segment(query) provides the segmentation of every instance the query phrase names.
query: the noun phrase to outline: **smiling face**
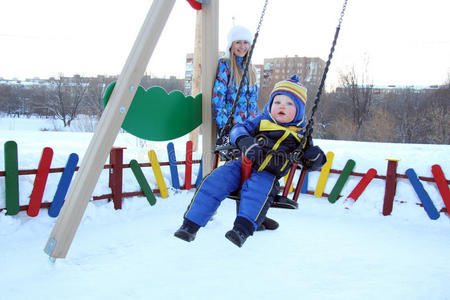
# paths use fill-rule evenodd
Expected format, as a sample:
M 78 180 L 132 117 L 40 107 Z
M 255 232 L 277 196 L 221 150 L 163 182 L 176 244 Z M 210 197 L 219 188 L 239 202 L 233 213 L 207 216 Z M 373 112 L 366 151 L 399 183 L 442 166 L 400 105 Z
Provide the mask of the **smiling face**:
M 231 52 L 236 56 L 240 57 L 244 57 L 247 53 L 250 47 L 250 45 L 248 41 L 244 40 L 233 41 L 231 48 Z
M 270 112 L 272 116 L 277 122 L 282 123 L 288 123 L 293 121 L 296 115 L 297 110 L 294 102 L 289 96 L 282 94 L 277 94 L 273 99 L 273 100 Z

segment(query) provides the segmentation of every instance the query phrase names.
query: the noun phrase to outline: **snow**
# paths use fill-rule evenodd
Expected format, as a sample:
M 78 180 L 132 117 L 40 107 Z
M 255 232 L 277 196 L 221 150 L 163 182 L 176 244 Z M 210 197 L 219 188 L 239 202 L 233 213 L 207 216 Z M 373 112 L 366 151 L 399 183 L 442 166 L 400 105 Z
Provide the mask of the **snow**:
M 194 192 L 169 189 L 169 197 L 164 199 L 156 195 L 157 204 L 151 207 L 143 196 L 123 199 L 123 210 L 114 210 L 112 202 L 100 200 L 89 203 L 67 256 L 52 263 L 43 251 L 56 219 L 49 217 L 45 208 L 33 219 L 24 212 L 12 217 L 0 211 L 0 270 L 2 281 L 1 299 L 327 299 L 450 299 L 447 283 L 450 276 L 450 219 L 446 213 L 441 213 L 440 218 L 434 221 L 428 218 L 408 180 L 399 178 L 392 215 L 382 216 L 385 181 L 375 178 L 353 206 L 343 201 L 360 179 L 352 176 L 340 194 L 345 196 L 332 205 L 327 199 L 301 194 L 297 210 L 271 208 L 268 215 L 281 223 L 279 230 L 259 232 L 250 237 L 241 249 L 223 237 L 231 227 L 235 216 L 235 201 L 225 200 L 212 221 L 198 232 L 195 242 L 187 243 L 172 236 L 182 221 L 182 216 Z M 374 167 L 381 176 L 386 174 L 387 158 L 398 159 L 398 174 L 412 167 L 421 176 L 432 177 L 431 166 L 439 163 L 448 179 L 450 167 L 450 145 L 387 144 L 324 140 L 314 140 L 325 152 L 332 151 L 336 154 L 332 169 L 342 169 L 349 158 L 356 161 L 355 171 L 363 173 Z M 0 144 L 13 139 L 18 143 L 19 169 L 36 169 L 44 146 L 55 150 L 51 168 L 64 167 L 70 153 L 77 153 L 81 160 L 93 134 L 88 132 L 49 131 L 57 122 L 49 120 L 0 118 Z M 166 143 L 141 141 L 126 133 L 119 133 L 114 146 L 124 147 L 124 163 L 136 158 L 137 162 L 148 162 L 147 150 L 154 149 L 160 161 L 167 161 Z M 32 189 L 34 175 L 20 176 L 20 204 L 26 205 Z M 422 182 L 438 210 L 445 206 L 435 184 Z M 44 196 L 44 202 L 51 201 L 61 174 L 50 174 Z M 108 187 L 108 172 L 104 170 L 92 195 L 111 193 Z M 124 173 L 124 192 L 138 191 L 139 186 L 128 168 Z M 178 160 L 184 160 L 186 136 L 174 141 Z M 4 177 L 0 177 L 0 208 L 5 207 L 4 190 Z M 319 174 L 313 171 L 309 177 L 309 190 L 314 190 Z M 150 168 L 142 168 L 150 185 L 157 188 Z M 330 192 L 338 176 L 332 173 L 324 191 Z M 168 167 L 161 167 L 169 187 L 171 181 Z M 4 170 L 3 151 L 0 147 L 0 170 Z M 194 164 L 192 181 L 195 182 L 198 166 Z M 198 160 L 202 152 L 196 151 L 193 158 Z M 184 182 L 184 175 L 180 174 L 180 183 Z M 179 165 L 180 173 L 185 169 Z

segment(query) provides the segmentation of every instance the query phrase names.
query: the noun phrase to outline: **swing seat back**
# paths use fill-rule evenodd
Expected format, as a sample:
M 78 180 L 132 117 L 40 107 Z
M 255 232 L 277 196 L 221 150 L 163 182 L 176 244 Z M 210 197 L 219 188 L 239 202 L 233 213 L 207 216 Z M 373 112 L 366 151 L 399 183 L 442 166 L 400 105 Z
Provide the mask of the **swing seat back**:
M 279 194 L 277 194 L 274 199 L 275 200 L 271 203 L 271 207 L 281 208 L 290 209 L 297 209 L 298 207 L 298 203 L 286 197 Z M 240 189 L 231 193 L 228 197 L 229 198 L 238 202 L 241 200 Z
M 249 178 L 251 174 L 251 169 L 252 165 L 251 161 L 242 154 L 241 167 L 241 184 L 239 189 L 231 193 L 228 197 L 236 201 L 240 201 L 241 197 L 240 193 L 243 182 Z M 282 195 L 279 195 L 279 186 L 277 183 L 277 194 L 272 202 L 271 207 L 285 208 L 290 209 L 294 209 L 298 208 L 298 203 Z

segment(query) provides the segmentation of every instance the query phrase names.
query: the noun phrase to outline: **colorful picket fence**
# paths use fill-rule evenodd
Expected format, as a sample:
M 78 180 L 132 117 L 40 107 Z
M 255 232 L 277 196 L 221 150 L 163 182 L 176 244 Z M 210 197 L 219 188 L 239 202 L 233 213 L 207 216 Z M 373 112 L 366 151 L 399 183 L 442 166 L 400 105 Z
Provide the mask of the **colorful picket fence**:
M 331 168 L 334 158 L 334 152 L 327 152 L 327 162 L 322 168 L 316 185 L 313 191 L 308 191 L 308 172 L 302 172 L 295 189 L 291 185 L 296 168 L 291 169 L 292 174 L 288 174 L 285 179 L 286 186 L 281 187 L 284 196 L 294 192 L 293 201 L 297 201 L 299 193 L 311 194 L 317 197 L 326 197 L 330 203 L 334 203 L 342 197 L 341 192 L 351 176 L 359 176 L 360 180 L 344 200 L 350 204 L 356 201 L 374 178 L 385 180 L 385 193 L 383 203 L 383 215 L 390 215 L 392 211 L 398 178 L 408 179 L 416 192 L 419 201 L 418 205 L 422 206 L 429 217 L 433 220 L 439 218 L 441 212 L 447 212 L 450 207 L 450 192 L 449 187 L 450 181 L 446 179 L 440 165 L 432 165 L 433 178 L 429 177 L 418 176 L 413 169 L 408 169 L 404 175 L 396 173 L 398 160 L 388 159 L 386 176 L 378 175 L 376 170 L 372 168 L 365 173 L 352 172 L 357 162 L 348 160 L 343 170 L 335 170 Z M 171 178 L 171 187 L 175 189 L 188 190 L 199 185 L 202 178 L 202 171 L 201 160 L 192 160 L 192 141 L 187 141 L 186 146 L 186 156 L 184 161 L 177 160 L 173 143 L 167 145 L 168 162 L 159 162 L 155 150 L 148 151 L 149 163 L 139 163 L 135 160 L 131 160 L 129 164 L 123 164 L 123 152 L 125 148 L 113 148 L 110 153 L 110 164 L 105 165 L 103 169 L 109 169 L 109 185 L 112 193 L 98 196 L 93 196 L 93 200 L 109 199 L 113 201 L 115 209 L 121 209 L 123 198 L 135 196 L 145 196 L 151 206 L 156 204 L 155 192 L 163 198 L 168 197 L 167 185 L 162 175 L 161 166 L 169 166 Z M 43 149 L 37 170 L 18 170 L 17 144 L 13 141 L 7 141 L 5 145 L 5 172 L 0 171 L 0 175 L 5 177 L 5 200 L 6 207 L 0 210 L 6 209 L 7 215 L 15 215 L 21 210 L 26 210 L 30 217 L 37 216 L 41 208 L 48 208 L 48 212 L 51 217 L 57 217 L 63 204 L 67 192 L 74 174 L 77 169 L 78 155 L 74 153 L 70 154 L 64 168 L 50 168 L 53 155 L 53 151 L 49 146 Z M 35 174 L 35 178 L 29 204 L 25 206 L 19 206 L 19 176 Z M 62 173 L 52 202 L 42 202 L 43 196 L 49 173 Z M 443 199 L 445 207 L 438 210 L 423 187 L 422 181 L 435 182 Z M 124 168 L 130 168 L 140 186 L 140 191 L 132 192 L 122 192 L 123 176 Z M 147 181 L 143 171 L 142 167 L 151 167 L 158 188 L 152 189 Z M 339 174 L 339 175 L 329 195 L 324 192 L 330 173 Z M 179 165 L 184 165 L 185 185 L 180 185 L 178 169 Z M 192 164 L 200 164 L 195 184 L 192 184 Z
M 18 170 L 18 157 L 17 144 L 13 141 L 7 141 L 5 145 L 5 171 L 0 171 L 0 176 L 5 176 L 5 208 L 0 208 L 0 212 L 6 208 L 6 215 L 16 215 L 21 210 L 26 210 L 30 218 L 38 215 L 41 208 L 48 208 L 48 212 L 51 217 L 58 217 L 74 174 L 77 169 L 78 155 L 74 153 L 70 154 L 65 167 L 50 169 L 53 156 L 53 149 L 49 147 L 44 147 L 37 170 Z M 98 196 L 93 196 L 93 200 L 109 199 L 113 201 L 115 209 L 122 209 L 122 198 L 136 196 L 145 196 L 151 206 L 157 202 L 154 193 L 158 193 L 163 198 L 168 197 L 168 190 L 161 171 L 161 166 L 169 165 L 172 179 L 172 187 L 176 189 L 188 190 L 196 186 L 202 178 L 201 161 L 192 159 L 193 146 L 190 140 L 186 145 L 186 160 L 177 162 L 173 142 L 167 145 L 169 161 L 160 163 L 154 150 L 148 151 L 149 163 L 139 163 L 135 160 L 131 160 L 129 164 L 123 164 L 123 152 L 125 148 L 113 148 L 110 153 L 110 164 L 104 166 L 104 169 L 109 169 L 109 185 L 112 193 Z M 19 176 L 36 174 L 28 205 L 19 206 Z M 42 202 L 43 197 L 49 173 L 62 173 L 52 202 Z M 124 168 L 131 168 L 141 190 L 137 192 L 122 192 L 123 172 Z M 157 189 L 151 189 L 141 167 L 151 167 L 157 183 Z M 185 165 L 185 184 L 181 187 L 179 183 L 178 165 Z M 200 164 L 199 170 L 195 184 L 192 184 L 192 164 Z

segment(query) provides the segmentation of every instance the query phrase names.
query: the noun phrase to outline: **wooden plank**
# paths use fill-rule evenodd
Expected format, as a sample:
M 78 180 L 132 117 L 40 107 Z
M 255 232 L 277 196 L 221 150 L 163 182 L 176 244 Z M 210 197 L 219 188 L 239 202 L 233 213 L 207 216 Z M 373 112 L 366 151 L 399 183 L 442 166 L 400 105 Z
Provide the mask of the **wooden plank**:
M 172 187 L 176 189 L 180 189 L 179 177 L 177 165 L 175 149 L 174 150 L 174 145 L 171 141 L 167 145 L 167 149 L 169 161 L 170 170 L 172 182 Z
M 160 166 L 156 153 L 153 149 L 148 152 L 148 155 L 154 175 L 156 181 L 159 189 L 160 190 L 160 194 L 162 198 L 167 198 L 168 196 L 168 192 Z
M 198 170 L 197 177 L 195 184 L 195 187 L 198 188 L 201 183 L 203 175 L 202 174 L 202 160 L 200 160 L 200 165 Z
M 414 169 L 410 168 L 406 170 L 405 174 L 406 174 L 418 197 L 422 204 L 425 211 L 429 217 L 430 219 L 435 220 L 439 218 L 440 214 L 436 207 L 432 201 L 429 195 L 426 191 L 423 185 L 420 181 Z
M 68 190 L 74 174 L 78 163 L 79 157 L 75 152 L 70 154 L 63 172 L 61 176 L 52 202 L 48 209 L 48 213 L 50 217 L 57 217 L 62 207 Z
M 285 197 L 287 197 L 288 193 L 290 193 L 294 191 L 294 189 L 292 183 L 295 172 L 298 164 L 294 162 L 291 167 L 290 171 L 288 173 L 284 178 L 285 186 L 283 190 L 282 196 Z
M 201 64 L 201 34 L 202 30 L 201 21 L 202 17 L 201 12 L 203 10 L 197 10 L 196 15 L 195 40 L 194 46 L 193 69 L 192 84 L 191 95 L 195 98 L 196 95 L 200 93 L 200 86 Z M 193 142 L 193 151 L 198 151 L 198 143 L 199 127 L 195 128 L 189 135 L 189 139 Z
M 131 168 L 134 175 L 141 189 L 148 201 L 151 206 L 155 205 L 156 201 L 156 199 L 149 184 L 148 183 L 138 162 L 134 159 L 130 161 L 130 168 Z
M 331 203 L 335 203 L 339 197 L 340 196 L 340 192 L 342 191 L 344 186 L 348 180 L 356 164 L 354 160 L 350 159 L 349 159 L 343 169 L 342 172 L 338 178 L 338 179 L 328 197 L 329 202 Z
M 203 174 L 206 175 L 214 168 L 214 152 L 216 139 L 217 135 L 215 122 L 212 119 L 211 105 L 212 91 L 217 68 L 218 58 L 218 35 L 219 7 L 219 0 L 210 0 L 208 4 L 202 4 L 202 46 L 201 79 L 202 101 L 202 144 Z
M 383 215 L 386 216 L 391 214 L 393 208 L 393 204 L 396 191 L 396 186 L 397 170 L 398 160 L 394 159 L 388 159 L 387 158 L 388 162 L 385 185 L 385 194 L 383 204 Z
M 186 144 L 186 150 L 185 169 L 185 183 L 184 187 L 186 190 L 190 190 L 191 189 L 192 177 L 192 157 L 193 147 L 193 143 L 192 141 L 188 141 Z
M 120 75 L 109 101 L 98 124 L 97 129 L 89 145 L 73 183 L 69 189 L 65 203 L 57 220 L 44 250 L 51 258 L 65 258 L 81 220 L 109 153 L 123 121 L 158 40 L 176 0 L 154 0 L 139 33 Z
M 294 192 L 293 201 L 297 202 L 298 200 L 299 195 L 302 189 L 302 187 L 304 184 L 305 179 L 307 174 L 307 172 L 306 168 L 302 168 L 301 174 L 300 174 L 298 182 L 296 188 Z
M 326 153 L 327 160 L 326 164 L 322 167 L 316 187 L 314 192 L 314 196 L 319 198 L 322 197 L 328 178 L 330 171 L 334 158 L 334 152 L 330 151 Z
M 8 215 L 16 215 L 20 211 L 19 198 L 19 185 L 18 156 L 18 152 L 17 143 L 14 141 L 8 141 L 4 144 L 5 178 L 5 202 Z
M 49 147 L 45 147 L 43 150 L 33 185 L 33 189 L 30 196 L 29 206 L 27 210 L 28 216 L 32 217 L 36 217 L 39 213 L 41 207 L 43 196 L 45 189 L 50 168 L 53 156 L 53 149 Z
M 449 188 L 442 169 L 440 165 L 436 164 L 432 166 L 432 173 L 434 177 L 436 183 L 445 205 L 448 213 L 450 216 L 450 190 Z
M 309 171 L 306 171 L 305 175 L 304 176 L 304 180 L 300 190 L 302 192 L 300 193 L 307 194 L 308 192 L 308 185 L 309 175 Z
M 122 199 L 123 189 L 122 191 L 123 183 L 123 151 L 127 148 L 121 147 L 114 147 L 110 152 L 110 160 L 111 168 L 109 174 L 109 185 L 111 189 L 113 196 L 114 209 L 119 210 L 117 209 L 122 209 Z
M 351 199 L 353 202 L 357 202 L 356 201 L 372 180 L 377 174 L 377 170 L 373 168 L 370 168 L 367 173 L 366 173 L 348 196 L 347 199 Z

